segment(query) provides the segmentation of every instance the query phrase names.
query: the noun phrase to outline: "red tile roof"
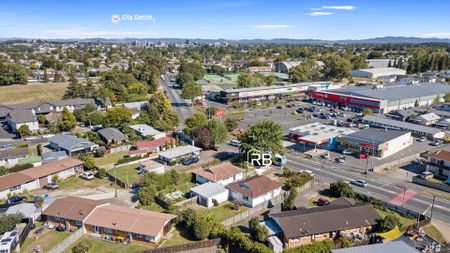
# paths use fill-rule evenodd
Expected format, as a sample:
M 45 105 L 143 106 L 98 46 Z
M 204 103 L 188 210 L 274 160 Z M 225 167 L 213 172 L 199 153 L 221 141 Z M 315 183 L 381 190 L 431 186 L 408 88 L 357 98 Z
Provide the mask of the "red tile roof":
M 192 173 L 196 174 L 202 177 L 207 179 L 212 182 L 216 182 L 230 177 L 238 174 L 243 172 L 240 168 L 235 166 L 229 162 L 224 162 L 226 163 L 222 163 L 215 165 L 214 165 L 205 169 L 201 168 L 201 167 L 193 171 Z
M 157 147 L 163 146 L 167 143 L 166 142 L 170 144 L 172 139 L 170 136 L 166 136 L 166 137 L 153 140 L 145 141 L 139 141 L 135 144 L 138 150 L 145 149 L 149 149 Z
M 255 176 L 246 179 L 242 181 L 230 184 L 226 186 L 229 190 L 240 193 L 244 196 L 255 198 L 263 195 L 278 188 L 281 188 L 282 184 L 265 176 Z
M 43 214 L 49 216 L 62 218 L 66 219 L 83 221 L 87 217 L 88 217 L 97 206 L 108 204 L 108 203 L 103 201 L 86 199 L 72 196 L 68 196 L 68 197 L 57 199 L 44 210 Z

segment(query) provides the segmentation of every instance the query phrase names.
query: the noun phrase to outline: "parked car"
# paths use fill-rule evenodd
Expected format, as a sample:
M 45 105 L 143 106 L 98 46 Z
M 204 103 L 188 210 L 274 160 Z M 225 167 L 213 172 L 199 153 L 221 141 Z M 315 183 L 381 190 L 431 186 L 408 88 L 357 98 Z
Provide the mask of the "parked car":
M 32 200 L 30 201 L 33 203 L 37 202 L 39 199 L 43 198 L 45 199 L 49 197 L 49 195 L 47 194 L 42 194 L 34 196 Z
M 232 139 L 234 140 L 230 140 L 229 145 L 237 147 L 241 146 L 240 145 L 240 141 L 236 139 Z
M 90 172 L 83 172 L 80 177 L 87 180 L 91 180 L 94 179 L 94 175 L 95 177 L 94 173 Z
M 198 162 L 199 161 L 199 157 L 197 156 L 191 156 L 187 158 L 182 161 L 182 164 L 185 165 L 190 165 Z
M 301 170 L 298 172 L 302 173 L 306 173 L 312 176 L 314 176 L 314 173 L 310 170 Z
M 352 184 L 362 187 L 366 187 L 368 185 L 367 181 L 358 179 L 359 180 L 355 180 L 351 182 Z
M 349 150 L 344 150 L 343 149 L 342 154 L 347 155 L 352 155 L 353 153 L 353 151 Z
M 443 144 L 443 141 L 441 140 L 435 140 L 429 145 L 435 146 L 439 146 Z
M 327 205 L 330 203 L 327 199 L 323 198 L 319 198 L 316 203 L 318 206 L 322 206 Z
M 344 159 L 341 157 L 337 157 L 336 159 L 335 157 L 335 162 L 343 164 L 345 163 L 345 159 Z
M 282 109 L 282 106 L 276 106 L 276 109 Z
M 27 198 L 24 196 L 11 196 L 13 197 L 8 198 L 6 202 L 8 204 L 16 204 L 20 203 L 25 199 Z
M 46 188 L 53 190 L 58 189 L 59 187 L 59 185 L 57 183 L 53 182 L 51 183 L 49 183 L 45 185 L 45 189 Z
M 13 147 L 12 144 L 5 144 L 1 146 L 0 147 L 0 151 L 11 149 Z
M 303 108 L 299 108 L 295 111 L 298 113 L 303 113 L 304 111 L 304 109 Z
M 427 141 L 427 137 L 423 136 L 419 137 L 417 140 L 419 142 L 423 142 Z
M 321 155 L 321 158 L 324 159 L 328 160 L 330 157 L 328 153 L 326 154 Z

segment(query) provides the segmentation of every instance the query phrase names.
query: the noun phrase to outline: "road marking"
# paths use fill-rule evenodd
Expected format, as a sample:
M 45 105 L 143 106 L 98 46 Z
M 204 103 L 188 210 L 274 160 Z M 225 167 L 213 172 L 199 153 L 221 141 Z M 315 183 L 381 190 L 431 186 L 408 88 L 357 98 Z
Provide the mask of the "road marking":
M 389 201 L 392 204 L 397 205 L 401 205 L 405 204 L 410 200 L 414 198 L 417 194 L 417 192 L 408 190 L 405 192 L 400 192 Z

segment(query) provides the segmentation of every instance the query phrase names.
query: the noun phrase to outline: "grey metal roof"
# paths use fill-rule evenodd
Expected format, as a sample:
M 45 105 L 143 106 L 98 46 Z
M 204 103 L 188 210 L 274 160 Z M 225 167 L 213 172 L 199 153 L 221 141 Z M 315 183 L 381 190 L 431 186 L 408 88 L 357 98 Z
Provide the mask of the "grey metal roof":
M 98 133 L 108 140 L 120 141 L 124 141 L 128 140 L 128 137 L 116 128 L 108 127 L 110 128 L 104 128 L 98 131 Z
M 223 185 L 217 183 L 211 182 L 209 182 L 204 184 L 191 188 L 191 191 L 199 195 L 204 197 L 209 198 L 215 197 L 215 196 L 224 192 L 228 192 L 228 188 L 227 190 Z
M 42 154 L 42 162 L 43 164 L 57 160 L 67 157 L 67 155 L 65 151 L 56 151 L 54 152 L 47 152 Z
M 364 121 L 376 123 L 386 125 L 392 126 L 398 128 L 414 131 L 426 133 L 433 135 L 438 133 L 442 131 L 441 130 L 430 127 L 415 124 L 411 123 L 394 120 L 383 117 L 372 115 L 367 115 L 363 117 Z
M 395 253 L 419 253 L 419 251 L 403 242 L 404 241 L 396 241 L 394 242 L 390 242 L 379 244 L 375 244 L 349 248 L 337 249 L 331 250 L 332 253 Z
M 22 148 L 17 148 L 0 151 L 0 158 L 2 159 L 6 159 L 6 158 L 10 159 L 15 158 L 24 157 L 28 155 L 28 148 L 26 147 Z
M 162 157 L 169 159 L 173 159 L 182 156 L 187 155 L 192 153 L 201 151 L 201 149 L 197 147 L 189 145 L 185 146 L 182 146 L 178 147 L 159 153 L 159 156 Z
M 303 82 L 301 83 L 297 83 L 285 85 L 278 85 L 268 86 L 256 87 L 248 88 L 232 89 L 228 89 L 224 91 L 228 93 L 241 92 L 246 92 L 263 90 L 272 89 L 279 89 L 296 87 L 303 86 L 307 86 L 313 84 L 330 84 L 333 82 Z
M 33 113 L 29 110 L 13 110 L 8 113 L 10 120 L 11 121 L 17 124 L 18 123 L 26 123 L 33 122 L 37 121 Z
M 395 100 L 411 98 L 415 98 L 434 95 L 450 92 L 450 85 L 439 84 L 429 83 L 422 83 L 415 85 L 401 85 L 397 83 L 393 85 L 386 85 L 382 88 L 379 89 L 375 89 L 371 87 L 361 86 L 336 89 L 328 92 L 333 93 L 358 96 L 377 99 L 384 100 Z
M 154 136 L 162 134 L 163 133 L 159 131 L 148 125 L 144 124 L 135 124 L 137 125 L 132 125 L 129 127 L 140 133 L 141 135 L 146 136 Z
M 374 128 L 367 128 L 345 136 L 349 138 L 350 139 L 352 139 L 364 141 L 369 143 L 373 142 L 378 144 L 386 142 L 406 134 L 409 132 L 405 131 L 395 130 L 390 129 Z
M 59 148 L 73 152 L 74 151 L 91 148 L 99 145 L 84 139 L 81 139 L 71 135 L 57 135 L 50 138 L 49 139 L 50 143 L 51 143 L 58 146 Z
M 37 209 L 34 204 L 30 203 L 22 203 L 9 207 L 5 213 L 6 214 L 16 214 L 21 213 L 26 218 L 32 218 Z

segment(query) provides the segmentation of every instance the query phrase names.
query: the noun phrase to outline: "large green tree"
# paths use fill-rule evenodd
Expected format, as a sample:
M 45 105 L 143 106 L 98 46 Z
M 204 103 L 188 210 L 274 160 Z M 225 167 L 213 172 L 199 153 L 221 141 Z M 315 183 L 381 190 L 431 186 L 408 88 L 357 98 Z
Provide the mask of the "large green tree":
M 202 89 L 200 85 L 194 82 L 188 82 L 183 85 L 182 90 L 181 96 L 186 99 L 190 99 L 192 101 L 197 97 L 201 96 L 202 94 Z
M 59 124 L 59 127 L 61 131 L 70 131 L 76 127 L 77 123 L 75 116 L 65 107 L 62 112 L 61 116 L 61 120 Z
M 349 60 L 342 57 L 338 55 L 328 55 L 324 60 L 325 67 L 324 67 L 323 71 L 326 77 L 330 79 L 342 80 L 344 78 L 349 78 L 351 75 L 352 65 Z
M 150 99 L 148 105 L 146 105 L 144 110 L 141 114 L 139 120 L 143 123 L 148 124 L 153 127 L 159 130 L 166 131 L 172 130 L 178 126 L 179 122 L 179 118 L 171 106 L 170 102 L 164 94 L 160 91 L 156 91 L 154 95 Z
M 194 79 L 195 80 L 199 80 L 203 78 L 205 73 L 205 71 L 201 63 L 197 61 L 192 61 L 194 62 L 183 62 L 180 64 L 179 73 L 190 73 Z
M 284 154 L 284 148 L 282 142 L 282 138 L 283 134 L 281 126 L 279 124 L 269 120 L 265 120 L 261 122 L 250 126 L 249 126 L 247 130 L 238 137 L 238 139 L 241 143 L 240 148 L 240 152 L 245 153 L 251 150 L 257 150 L 263 152 L 269 152 L 273 154 Z
M 300 82 L 313 81 L 319 81 L 321 76 L 320 67 L 315 60 L 311 59 L 306 59 L 300 64 L 290 69 L 289 75 L 292 82 Z
M 132 117 L 132 113 L 131 110 L 125 107 L 114 107 L 109 109 L 108 109 L 104 117 L 103 121 L 104 126 L 119 126 L 128 123 L 132 120 L 131 115 Z
M 186 126 L 188 130 L 189 131 L 199 126 L 205 126 L 208 122 L 208 120 L 205 114 L 201 113 L 196 113 L 187 118 L 185 122 Z
M 228 131 L 226 125 L 221 121 L 217 119 L 212 119 L 208 122 L 207 126 L 209 130 L 210 129 L 212 136 L 213 142 L 213 146 L 215 146 L 224 142 L 228 137 Z

